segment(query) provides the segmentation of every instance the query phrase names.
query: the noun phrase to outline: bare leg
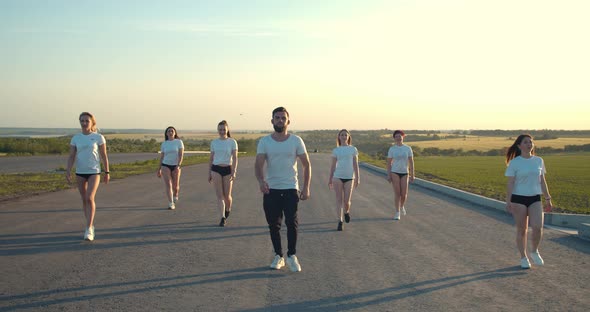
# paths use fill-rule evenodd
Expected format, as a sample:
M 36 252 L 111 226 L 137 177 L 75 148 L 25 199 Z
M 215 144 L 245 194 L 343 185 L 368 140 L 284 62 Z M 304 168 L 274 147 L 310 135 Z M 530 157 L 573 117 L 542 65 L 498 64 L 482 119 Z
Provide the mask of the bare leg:
M 224 210 L 229 212 L 231 211 L 233 202 L 232 193 L 233 184 L 233 180 L 231 180 L 231 175 L 227 175 L 222 178 L 223 188 L 223 197 L 225 206 Z
M 405 203 L 407 199 L 408 190 L 409 186 L 409 177 L 410 176 L 406 175 L 402 178 L 400 178 L 400 207 L 405 207 Z
M 343 185 L 342 181 L 338 178 L 333 178 L 332 182 L 333 184 L 333 189 L 335 190 L 336 202 L 336 215 L 339 221 L 342 222 L 343 220 Z
M 169 203 L 173 203 L 172 179 L 172 175 L 171 170 L 167 167 L 163 166 L 162 171 L 163 180 L 165 185 L 165 190 L 167 198 Z
M 344 194 L 343 193 L 344 209 L 345 213 L 349 213 L 350 211 L 353 186 L 353 181 L 349 181 L 343 184 L 343 188 Z
M 174 171 L 171 172 L 171 177 L 173 196 L 175 198 L 179 196 L 180 182 L 181 170 L 178 166 Z
M 530 225 L 532 229 L 532 241 L 531 243 L 532 251 L 537 251 L 541 241 L 543 233 L 544 216 L 541 203 L 540 201 L 531 205 L 528 209 L 529 219 Z
M 516 241 L 517 247 L 520 253 L 522 258 L 526 257 L 527 233 L 528 222 L 527 207 L 521 204 L 511 203 L 512 207 L 512 214 L 514 218 L 516 227 Z
M 92 175 L 87 180 L 81 177 L 77 177 L 78 188 L 82 198 L 83 204 L 84 213 L 86 221 L 86 227 L 88 228 L 92 227 L 94 223 L 95 213 L 96 212 L 95 197 L 100 181 L 100 175 Z
M 212 183 L 214 187 L 216 194 L 218 205 L 218 210 L 220 213 L 221 218 L 225 218 L 225 200 L 224 195 L 223 180 L 222 176 L 218 173 L 216 172 L 212 172 Z
M 392 183 L 394 194 L 394 204 L 395 212 L 400 212 L 401 206 L 401 181 L 400 177 L 396 174 L 392 174 Z

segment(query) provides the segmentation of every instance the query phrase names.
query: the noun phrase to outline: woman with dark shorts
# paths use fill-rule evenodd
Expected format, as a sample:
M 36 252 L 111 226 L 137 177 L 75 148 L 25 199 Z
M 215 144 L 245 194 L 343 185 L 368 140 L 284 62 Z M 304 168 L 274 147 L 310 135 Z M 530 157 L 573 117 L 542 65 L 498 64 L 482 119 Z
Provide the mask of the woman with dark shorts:
M 184 147 L 183 142 L 178 136 L 176 129 L 170 126 L 165 129 L 165 139 L 161 145 L 160 164 L 157 173 L 157 177 L 163 177 L 166 195 L 168 200 L 168 209 L 173 210 L 177 207 L 174 205 L 178 202 L 179 196 L 181 169 L 180 167 L 183 160 Z
M 534 155 L 534 145 L 532 137 L 527 134 L 521 134 L 507 151 L 506 160 L 507 168 L 504 175 L 508 177 L 506 204 L 507 211 L 513 215 L 516 225 L 516 242 L 521 258 L 520 264 L 522 269 L 529 269 L 531 265 L 526 253 L 527 245 L 527 230 L 529 223 L 532 229 L 532 237 L 530 257 L 535 265 L 543 265 L 544 261 L 541 257 L 538 249 L 542 236 L 543 222 L 544 218 L 541 199 L 543 193 L 545 200 L 545 211 L 551 211 L 552 207 L 551 197 L 549 193 L 545 178 L 546 171 L 543 159 Z
M 332 153 L 332 161 L 328 184 L 330 189 L 334 189 L 336 194 L 336 213 L 338 220 L 338 224 L 337 231 L 343 231 L 343 216 L 347 224 L 351 219 L 350 214 L 351 200 L 353 188 L 357 188 L 360 182 L 358 160 L 358 151 L 355 147 L 351 145 L 351 137 L 348 130 L 344 129 L 338 133 L 337 140 L 337 146 Z
M 82 132 L 73 136 L 70 145 L 70 150 L 66 172 L 66 178 L 69 184 L 72 182 L 71 177 L 71 171 L 75 162 L 76 167 L 76 177 L 77 185 L 83 204 L 83 209 L 85 217 L 85 233 L 83 238 L 89 241 L 93 241 L 95 236 L 94 223 L 96 209 L 95 196 L 100 182 L 101 162 L 104 170 L 104 183 L 108 183 L 110 178 L 109 171 L 109 163 L 107 155 L 106 142 L 105 138 L 97 132 L 96 121 L 94 116 L 88 112 L 84 112 L 79 115 L 79 120 Z
M 219 226 L 224 227 L 231 211 L 233 202 L 232 195 L 232 190 L 233 182 L 236 177 L 236 173 L 238 162 L 237 156 L 238 148 L 237 142 L 231 136 L 227 121 L 220 121 L 217 128 L 219 137 L 211 142 L 211 151 L 209 165 L 209 174 L 208 181 L 213 184 L 215 189 L 218 203 L 218 207 L 221 217 Z
M 394 205 L 395 211 L 393 220 L 400 220 L 402 215 L 406 215 L 405 203 L 407 199 L 408 188 L 409 184 L 414 181 L 414 167 L 413 152 L 410 146 L 403 144 L 405 133 L 401 130 L 395 130 L 393 136 L 395 143 L 388 149 L 387 164 L 388 182 L 392 184 L 394 192 Z

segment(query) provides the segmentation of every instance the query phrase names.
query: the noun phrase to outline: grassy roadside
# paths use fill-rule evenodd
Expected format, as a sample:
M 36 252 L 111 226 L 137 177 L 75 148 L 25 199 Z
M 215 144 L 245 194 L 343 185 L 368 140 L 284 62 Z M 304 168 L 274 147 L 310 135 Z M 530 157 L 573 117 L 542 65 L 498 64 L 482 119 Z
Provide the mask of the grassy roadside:
M 416 176 L 423 179 L 499 200 L 505 201 L 507 179 L 504 175 L 505 167 L 504 158 L 500 156 L 427 156 L 415 158 Z M 590 183 L 590 153 L 585 153 L 577 154 L 555 155 L 543 156 L 548 172 L 546 178 L 556 212 L 590 214 L 590 196 L 587 191 L 587 187 Z M 365 155 L 361 155 L 358 160 L 383 168 L 387 167 L 384 160 L 377 160 Z
M 0 174 L 0 183 L 3 187 L 0 190 L 0 201 L 7 200 L 14 198 L 74 188 L 76 184 L 70 184 L 65 180 L 63 168 L 62 171 L 57 171 L 53 173 L 33 173 L 11 174 Z M 138 161 L 133 163 L 117 164 L 110 165 L 111 180 L 122 179 L 134 175 L 153 172 L 155 173 L 159 163 L 159 159 L 152 159 L 154 160 Z M 183 166 L 205 163 L 209 162 L 209 155 L 185 155 L 183 162 Z

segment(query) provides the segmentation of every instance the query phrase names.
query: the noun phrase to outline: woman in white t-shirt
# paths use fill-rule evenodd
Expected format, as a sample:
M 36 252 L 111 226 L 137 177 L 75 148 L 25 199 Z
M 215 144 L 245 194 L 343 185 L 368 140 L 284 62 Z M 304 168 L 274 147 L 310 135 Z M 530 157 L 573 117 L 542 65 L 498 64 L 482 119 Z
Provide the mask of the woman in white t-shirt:
M 332 161 L 328 184 L 330 189 L 334 189 L 336 196 L 336 213 L 338 220 L 338 224 L 337 231 L 343 231 L 343 215 L 346 223 L 350 223 L 350 212 L 352 192 L 354 188 L 357 188 L 360 182 L 358 159 L 358 151 L 355 147 L 351 145 L 351 136 L 349 130 L 343 129 L 338 133 L 337 140 L 337 147 L 332 150 Z
M 181 166 L 183 159 L 184 148 L 183 141 L 179 139 L 176 129 L 170 125 L 165 131 L 165 139 L 161 145 L 161 150 L 160 165 L 157 172 L 157 177 L 163 177 L 166 195 L 168 200 L 168 208 L 172 210 L 176 208 L 174 203 L 178 202 L 179 196 L 181 170 Z
M 72 182 L 71 177 L 71 170 L 75 163 L 76 170 L 76 180 L 78 189 L 81 196 L 85 218 L 86 227 L 84 239 L 89 241 L 93 241 L 95 236 L 94 223 L 96 209 L 95 196 L 100 182 L 101 160 L 104 171 L 104 183 L 108 183 L 110 178 L 109 171 L 109 163 L 108 159 L 105 139 L 101 134 L 97 133 L 96 121 L 94 116 L 88 112 L 84 112 L 79 115 L 79 120 L 82 132 L 73 136 L 70 145 L 70 150 L 66 172 L 66 178 L 69 184 Z
M 394 220 L 400 220 L 402 214 L 406 215 L 405 203 L 407 199 L 408 189 L 409 183 L 414 182 L 414 167 L 413 152 L 410 146 L 403 144 L 405 133 L 401 130 L 397 130 L 393 132 L 394 143 L 388 150 L 387 165 L 388 181 L 392 184 L 394 192 L 394 208 L 395 206 Z
M 213 184 L 216 193 L 221 220 L 219 226 L 225 226 L 230 213 L 232 209 L 232 190 L 233 182 L 236 177 L 238 162 L 237 154 L 238 150 L 237 142 L 231 136 L 227 121 L 224 120 L 219 122 L 217 127 L 219 138 L 213 140 L 210 145 L 210 151 L 209 172 L 208 181 Z
M 544 216 L 541 201 L 541 194 L 543 194 L 545 199 L 545 211 L 551 211 L 552 207 L 551 197 L 549 193 L 545 178 L 546 170 L 544 164 L 543 159 L 534 155 L 534 145 L 532 137 L 527 134 L 520 134 L 506 153 L 506 160 L 507 168 L 504 175 L 508 177 L 506 204 L 507 211 L 513 215 L 516 226 L 516 242 L 521 258 L 521 267 L 528 270 L 531 266 L 526 252 L 527 242 L 527 228 L 529 223 L 532 229 L 532 237 L 530 257 L 536 265 L 543 265 L 544 262 L 539 253 L 538 249 L 542 236 L 543 222 Z

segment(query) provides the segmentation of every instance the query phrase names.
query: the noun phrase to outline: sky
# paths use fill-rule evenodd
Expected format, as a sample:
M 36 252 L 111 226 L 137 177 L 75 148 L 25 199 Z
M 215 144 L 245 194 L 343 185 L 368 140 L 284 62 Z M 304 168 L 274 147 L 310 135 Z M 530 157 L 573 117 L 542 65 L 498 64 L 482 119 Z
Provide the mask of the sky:
M 463 129 L 589 129 L 590 111 L 590 0 L 388 0 L 217 0 L 213 1 L 145 0 L 51 0 L 0 0 L 0 127 L 30 127 L 77 128 L 79 112 L 91 111 L 102 129 L 163 129 L 171 124 L 178 129 L 215 131 L 218 121 L 227 120 L 231 130 L 271 130 L 271 111 L 283 105 L 290 112 L 292 130 L 335 129 L 425 129 L 440 130 Z

